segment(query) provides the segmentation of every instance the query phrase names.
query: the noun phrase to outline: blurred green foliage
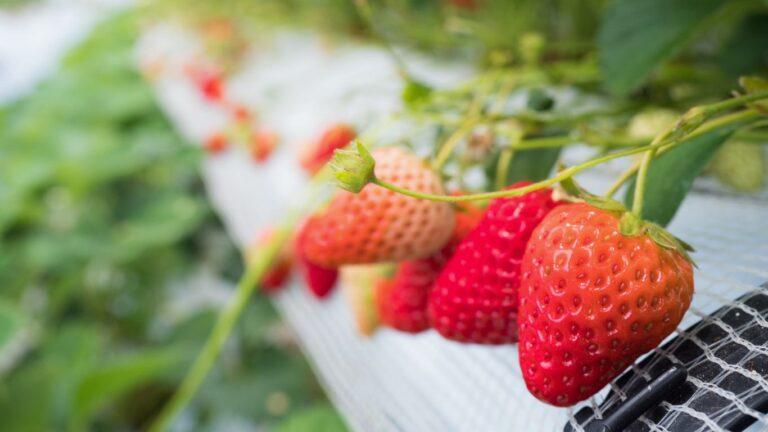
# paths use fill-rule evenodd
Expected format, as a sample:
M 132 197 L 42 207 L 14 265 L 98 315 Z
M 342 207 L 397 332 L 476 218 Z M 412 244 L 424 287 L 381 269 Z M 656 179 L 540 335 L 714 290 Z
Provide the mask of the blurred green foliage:
M 59 71 L 30 95 L 0 110 L 0 417 L 3 431 L 100 430 L 140 430 L 167 400 L 211 329 L 215 309 L 186 287 L 201 274 L 214 275 L 239 274 L 241 260 L 206 201 L 199 178 L 200 151 L 181 140 L 157 106 L 151 90 L 134 68 L 133 44 L 138 32 L 136 15 L 126 14 L 99 25 L 92 35 L 66 57 Z M 294 411 L 318 404 L 328 405 L 306 362 L 287 337 L 277 337 L 285 331 L 267 300 L 260 296 L 251 303 L 226 354 L 188 412 L 186 428 L 200 431 L 233 419 L 253 425 L 272 426 L 290 420 Z

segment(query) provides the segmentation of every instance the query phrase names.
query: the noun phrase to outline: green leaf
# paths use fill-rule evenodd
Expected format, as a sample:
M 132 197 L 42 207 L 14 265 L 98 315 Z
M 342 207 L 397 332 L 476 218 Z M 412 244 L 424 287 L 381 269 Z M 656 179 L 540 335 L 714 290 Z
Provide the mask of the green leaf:
M 71 422 L 71 429 L 76 430 L 83 429 L 88 421 L 99 409 L 142 384 L 167 372 L 182 361 L 181 351 L 162 349 L 164 350 L 148 350 L 138 354 L 125 355 L 102 364 L 87 373 L 79 383 L 74 394 L 73 408 Z
M 416 108 L 428 99 L 432 92 L 432 88 L 423 83 L 409 78 L 404 85 L 401 97 L 406 107 L 411 108 Z
M 333 407 L 329 404 L 317 404 L 314 406 L 297 412 L 286 419 L 277 427 L 276 432 L 303 432 L 307 431 L 320 432 L 345 432 L 347 429 L 342 419 Z
M 609 90 L 616 94 L 625 95 L 638 87 L 655 68 L 678 51 L 690 38 L 698 28 L 702 21 L 716 11 L 727 0 L 616 0 L 609 5 L 604 14 L 598 36 L 598 53 L 602 72 Z
M 0 300 L 0 355 L 2 354 L 2 350 L 12 341 L 21 334 L 27 322 L 27 315 L 15 305 L 5 300 Z
M 762 14 L 748 16 L 740 23 L 735 32 L 721 50 L 718 61 L 724 70 L 734 76 L 750 73 L 757 73 L 768 68 L 768 21 L 768 14 Z
M 519 151 L 515 151 L 508 173 L 507 184 L 511 184 L 520 181 L 539 181 L 548 177 L 557 161 L 560 153 L 560 148 L 547 148 L 545 149 L 535 149 Z
M 649 167 L 644 196 L 643 211 L 640 218 L 665 226 L 671 221 L 691 187 L 695 178 L 700 174 L 717 150 L 734 131 L 736 127 L 732 125 L 721 128 L 681 143 L 674 148 L 656 157 Z M 632 208 L 635 185 L 634 178 L 625 195 L 625 202 L 628 208 Z

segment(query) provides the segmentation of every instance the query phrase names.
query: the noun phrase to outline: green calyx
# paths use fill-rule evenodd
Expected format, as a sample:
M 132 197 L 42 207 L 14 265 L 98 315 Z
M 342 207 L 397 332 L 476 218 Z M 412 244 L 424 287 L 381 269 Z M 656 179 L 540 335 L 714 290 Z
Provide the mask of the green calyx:
M 663 248 L 677 251 L 692 264 L 696 265 L 688 253 L 695 251 L 689 244 L 671 234 L 661 226 L 651 222 L 643 220 L 635 214 L 631 212 L 621 203 L 615 200 L 595 195 L 587 191 L 577 184 L 573 178 L 569 178 L 560 182 L 561 188 L 567 195 L 568 200 L 576 202 L 584 202 L 594 207 L 615 214 L 619 219 L 619 229 L 622 235 L 632 237 L 647 235 L 658 245 Z
M 632 213 L 626 212 L 620 220 L 620 230 L 622 234 L 630 236 L 647 235 L 658 245 L 663 248 L 676 251 L 686 258 L 692 265 L 697 266 L 691 257 L 689 253 L 694 251 L 691 245 L 676 237 L 660 226 L 654 223 L 642 220 Z
M 357 193 L 366 185 L 374 180 L 375 176 L 374 171 L 375 165 L 375 161 L 371 154 L 360 141 L 356 141 L 352 147 L 356 146 L 356 150 L 345 150 L 339 149 L 335 151 L 330 163 L 334 176 L 339 187 L 350 192 Z

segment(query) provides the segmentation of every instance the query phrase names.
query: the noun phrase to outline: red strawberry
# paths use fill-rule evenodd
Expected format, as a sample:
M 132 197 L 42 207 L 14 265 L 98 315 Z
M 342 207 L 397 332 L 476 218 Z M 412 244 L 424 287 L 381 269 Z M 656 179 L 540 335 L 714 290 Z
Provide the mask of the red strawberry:
M 227 139 L 225 133 L 218 132 L 211 135 L 204 141 L 203 146 L 206 151 L 211 154 L 217 154 L 227 149 L 228 145 Z
M 270 268 L 263 277 L 261 281 L 262 290 L 266 293 L 270 294 L 278 291 L 282 288 L 289 277 L 292 265 L 291 252 L 287 247 L 281 250 Z M 256 239 L 246 252 L 246 260 L 250 259 L 255 251 L 257 249 L 269 242 L 275 233 L 273 229 L 266 229 L 259 234 Z
M 450 204 L 412 198 L 393 192 L 374 184 L 367 184 L 358 194 L 340 190 L 325 210 L 318 215 L 311 230 L 307 233 L 304 250 L 309 260 L 323 266 L 334 267 L 346 264 L 360 264 L 424 258 L 441 249 L 450 238 L 454 224 L 454 211 Z M 378 178 L 409 189 L 439 194 L 443 191 L 439 178 L 420 158 L 400 148 L 383 148 L 373 152 L 376 162 L 375 173 Z
M 263 162 L 267 160 L 276 147 L 279 140 L 279 138 L 277 134 L 271 131 L 265 130 L 258 130 L 253 133 L 251 137 L 250 150 L 251 157 L 257 162 Z
M 377 287 L 376 298 L 377 306 L 381 322 L 387 326 L 404 332 L 417 333 L 430 328 L 427 310 L 428 296 L 441 270 L 460 242 L 475 226 L 480 219 L 481 213 L 477 207 L 467 203 L 462 205 L 462 210 L 456 212 L 456 222 L 451 240 L 440 251 L 425 259 L 406 261 L 400 264 L 393 280 L 380 283 Z
M 492 201 L 478 225 L 460 244 L 438 279 L 429 299 L 429 313 L 433 327 L 443 336 L 456 341 L 489 344 L 511 343 L 517 340 L 517 324 L 518 292 L 520 281 L 520 267 L 526 245 L 535 227 L 557 204 L 552 198 L 552 190 L 545 189 L 518 197 L 497 199 Z M 517 183 L 514 187 L 522 186 L 528 183 Z
M 205 99 L 214 102 L 218 102 L 224 99 L 224 87 L 221 74 L 217 71 L 213 69 L 199 68 L 194 68 L 190 70 L 190 75 L 196 86 Z
M 312 143 L 301 157 L 300 164 L 310 174 L 314 174 L 330 160 L 335 150 L 345 147 L 349 143 L 356 137 L 356 132 L 351 126 L 344 124 L 336 124 L 327 129 L 317 141 Z
M 327 297 L 332 291 L 336 283 L 338 276 L 338 270 L 335 268 L 331 268 L 320 266 L 307 259 L 303 251 L 303 244 L 307 232 L 312 229 L 313 218 L 309 218 L 300 229 L 296 241 L 295 251 L 304 280 L 310 290 L 316 297 L 321 299 Z
M 557 406 L 568 406 L 594 395 L 641 355 L 655 347 L 677 327 L 690 303 L 693 291 L 692 266 L 680 252 L 659 246 L 647 233 L 650 228 L 642 228 L 638 235 L 628 236 L 620 232 L 618 215 L 584 203 L 562 205 L 551 212 L 532 234 L 522 265 L 521 302 L 519 320 L 520 336 L 519 355 L 521 368 L 527 387 L 537 398 Z

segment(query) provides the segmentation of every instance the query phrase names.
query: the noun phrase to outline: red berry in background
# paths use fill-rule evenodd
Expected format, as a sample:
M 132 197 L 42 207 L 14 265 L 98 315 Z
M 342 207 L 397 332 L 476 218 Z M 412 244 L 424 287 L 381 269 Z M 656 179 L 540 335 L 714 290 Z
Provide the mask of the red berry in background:
M 307 259 L 303 251 L 303 243 L 307 232 L 312 229 L 313 219 L 310 217 L 302 226 L 299 231 L 296 241 L 295 251 L 303 279 L 309 289 L 317 298 L 322 299 L 327 297 L 333 290 L 336 284 L 338 277 L 338 269 L 325 267 L 316 264 Z
M 236 123 L 246 123 L 252 121 L 253 117 L 251 111 L 247 106 L 237 104 L 232 107 L 232 114 Z
M 559 203 L 552 199 L 552 189 L 544 189 L 518 197 L 496 199 L 491 202 L 476 228 L 466 236 L 442 271 L 429 297 L 429 313 L 432 325 L 445 338 L 461 342 L 485 344 L 498 344 L 511 343 L 517 341 L 517 329 L 518 291 L 520 284 L 521 264 L 527 243 L 535 227 Z M 529 183 L 516 183 L 513 187 L 523 186 Z
M 337 124 L 328 128 L 321 136 L 318 140 L 310 144 L 302 156 L 300 162 L 303 169 L 310 174 L 314 174 L 330 160 L 335 150 L 344 147 L 356 138 L 356 132 L 351 126 L 344 124 Z
M 645 232 L 635 236 L 622 235 L 618 215 L 584 203 L 561 205 L 551 212 L 536 229 L 528 244 L 522 266 L 523 277 L 520 292 L 519 329 L 520 333 L 519 356 L 523 376 L 530 392 L 541 400 L 557 406 L 570 406 L 595 394 L 643 354 L 654 348 L 677 327 L 690 303 L 693 292 L 692 265 L 680 252 L 659 246 Z
M 305 240 L 304 250 L 308 259 L 317 264 L 329 267 L 336 267 L 347 264 L 364 264 L 425 258 L 440 250 L 449 241 L 455 223 L 454 209 L 450 204 L 412 198 L 386 189 L 374 184 L 368 184 L 357 194 L 342 190 L 338 191 L 327 207 L 318 214 Z M 376 161 L 375 173 L 378 178 L 408 189 L 437 194 L 443 193 L 441 182 L 437 174 L 420 158 L 401 148 L 389 147 L 375 150 L 372 154 Z
M 206 151 L 211 154 L 218 154 L 227 149 L 228 147 L 228 142 L 225 133 L 218 132 L 211 135 L 204 140 L 203 146 Z
M 455 214 L 456 220 L 453 234 L 450 241 L 440 251 L 425 259 L 406 261 L 400 263 L 393 279 L 381 283 L 377 286 L 376 299 L 380 320 L 383 325 L 405 332 L 416 333 L 426 330 L 430 327 L 427 308 L 428 304 L 428 297 L 439 274 L 459 243 L 476 225 L 482 214 L 480 209 L 468 203 L 463 203 Z
M 262 290 L 268 294 L 275 293 L 282 289 L 290 274 L 292 266 L 291 252 L 289 248 L 284 248 L 279 251 L 277 256 L 269 269 L 262 278 L 261 283 Z M 275 233 L 274 229 L 266 229 L 259 234 L 253 244 L 246 250 L 246 260 L 250 260 L 258 248 L 262 247 L 270 242 Z
M 221 102 L 224 98 L 224 88 L 223 79 L 221 73 L 212 68 L 195 67 L 190 69 L 189 73 L 197 89 L 206 100 L 213 102 Z
M 257 130 L 252 135 L 249 145 L 250 145 L 249 149 L 252 159 L 258 162 L 264 162 L 270 157 L 277 145 L 279 138 L 277 134 L 271 131 L 265 130 Z

